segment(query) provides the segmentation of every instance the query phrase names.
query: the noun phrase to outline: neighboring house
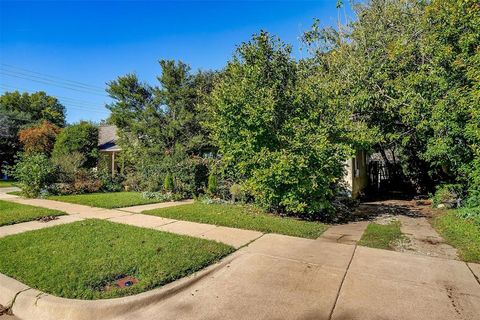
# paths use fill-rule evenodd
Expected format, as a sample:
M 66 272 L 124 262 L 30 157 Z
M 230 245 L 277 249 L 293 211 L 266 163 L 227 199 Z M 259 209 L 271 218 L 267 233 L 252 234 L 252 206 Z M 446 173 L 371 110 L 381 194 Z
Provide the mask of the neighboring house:
M 109 169 L 113 176 L 118 170 L 119 166 L 116 157 L 121 150 L 120 146 L 117 145 L 118 138 L 117 131 L 117 127 L 113 125 L 102 125 L 99 127 L 98 146 L 100 153 L 101 159 L 106 161 Z
M 367 167 L 368 165 L 368 157 L 365 151 L 357 151 L 355 156 L 351 158 L 346 160 L 346 173 L 344 177 L 344 180 L 352 198 L 358 198 L 361 194 L 364 189 L 368 186 L 369 180 Z

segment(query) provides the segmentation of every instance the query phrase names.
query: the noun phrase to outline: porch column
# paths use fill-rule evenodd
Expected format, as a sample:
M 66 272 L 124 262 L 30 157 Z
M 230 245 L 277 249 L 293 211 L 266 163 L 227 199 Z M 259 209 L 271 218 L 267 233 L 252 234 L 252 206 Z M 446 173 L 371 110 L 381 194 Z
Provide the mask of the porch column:
M 115 170 L 114 172 L 115 164 L 115 153 L 113 150 L 112 155 L 112 159 L 111 172 L 113 178 L 114 176 Z

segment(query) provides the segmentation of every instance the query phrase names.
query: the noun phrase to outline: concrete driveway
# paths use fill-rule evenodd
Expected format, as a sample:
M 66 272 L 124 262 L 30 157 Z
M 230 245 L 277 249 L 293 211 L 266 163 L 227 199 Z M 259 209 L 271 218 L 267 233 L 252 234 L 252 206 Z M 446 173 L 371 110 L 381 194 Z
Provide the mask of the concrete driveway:
M 338 319 L 386 319 L 425 320 L 480 319 L 480 285 L 467 265 L 460 261 L 441 259 L 335 243 L 327 241 L 302 239 L 277 235 L 266 235 L 240 250 L 233 261 L 213 274 L 191 285 L 175 295 L 126 315 L 123 319 Z

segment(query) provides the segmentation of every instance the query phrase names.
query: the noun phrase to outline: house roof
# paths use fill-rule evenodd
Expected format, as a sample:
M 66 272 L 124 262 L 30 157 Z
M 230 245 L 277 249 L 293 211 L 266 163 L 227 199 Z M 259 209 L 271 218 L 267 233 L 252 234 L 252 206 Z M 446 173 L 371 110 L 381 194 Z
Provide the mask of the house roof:
M 120 151 L 121 149 L 116 143 L 118 139 L 117 131 L 117 127 L 113 125 L 106 125 L 104 126 L 100 126 L 99 128 L 98 143 L 98 147 L 100 151 L 108 152 L 109 151 Z

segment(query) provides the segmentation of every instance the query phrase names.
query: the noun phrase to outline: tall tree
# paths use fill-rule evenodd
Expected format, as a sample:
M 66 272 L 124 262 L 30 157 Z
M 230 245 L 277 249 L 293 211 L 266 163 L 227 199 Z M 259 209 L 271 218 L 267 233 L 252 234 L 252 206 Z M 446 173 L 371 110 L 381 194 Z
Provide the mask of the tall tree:
M 299 64 L 291 57 L 291 47 L 265 32 L 261 32 L 250 41 L 241 45 L 227 66 L 222 77 L 215 87 L 209 101 L 211 117 L 210 125 L 213 139 L 219 148 L 226 176 L 242 184 L 259 205 L 275 212 L 303 215 L 313 218 L 325 217 L 332 212 L 331 201 L 336 194 L 337 188 L 344 171 L 343 164 L 356 143 L 353 133 L 360 123 L 351 120 L 352 112 L 329 101 L 328 85 L 315 77 L 315 71 L 306 60 Z
M 212 149 L 204 129 L 200 126 L 200 122 L 203 118 L 203 114 L 199 109 L 205 97 L 211 89 L 215 73 L 207 72 L 192 73 L 187 65 L 181 62 L 161 60 L 160 64 L 162 72 L 158 78 L 160 86 L 152 86 L 140 82 L 136 76 L 131 74 L 121 77 L 109 83 L 107 91 L 115 101 L 107 107 L 112 111 L 110 121 L 116 125 L 120 130 L 121 143 L 129 161 L 152 182 L 151 189 L 159 189 L 166 175 L 171 174 L 178 188 L 192 192 L 196 191 L 188 182 L 194 173 L 195 163 L 191 163 L 195 158 Z
M 18 139 L 18 133 L 21 128 L 47 121 L 59 127 L 65 126 L 65 108 L 55 97 L 49 96 L 44 92 L 37 92 L 32 94 L 15 92 L 7 92 L 0 96 L 0 163 L 6 161 L 12 164 L 14 155 L 20 150 L 20 145 Z

